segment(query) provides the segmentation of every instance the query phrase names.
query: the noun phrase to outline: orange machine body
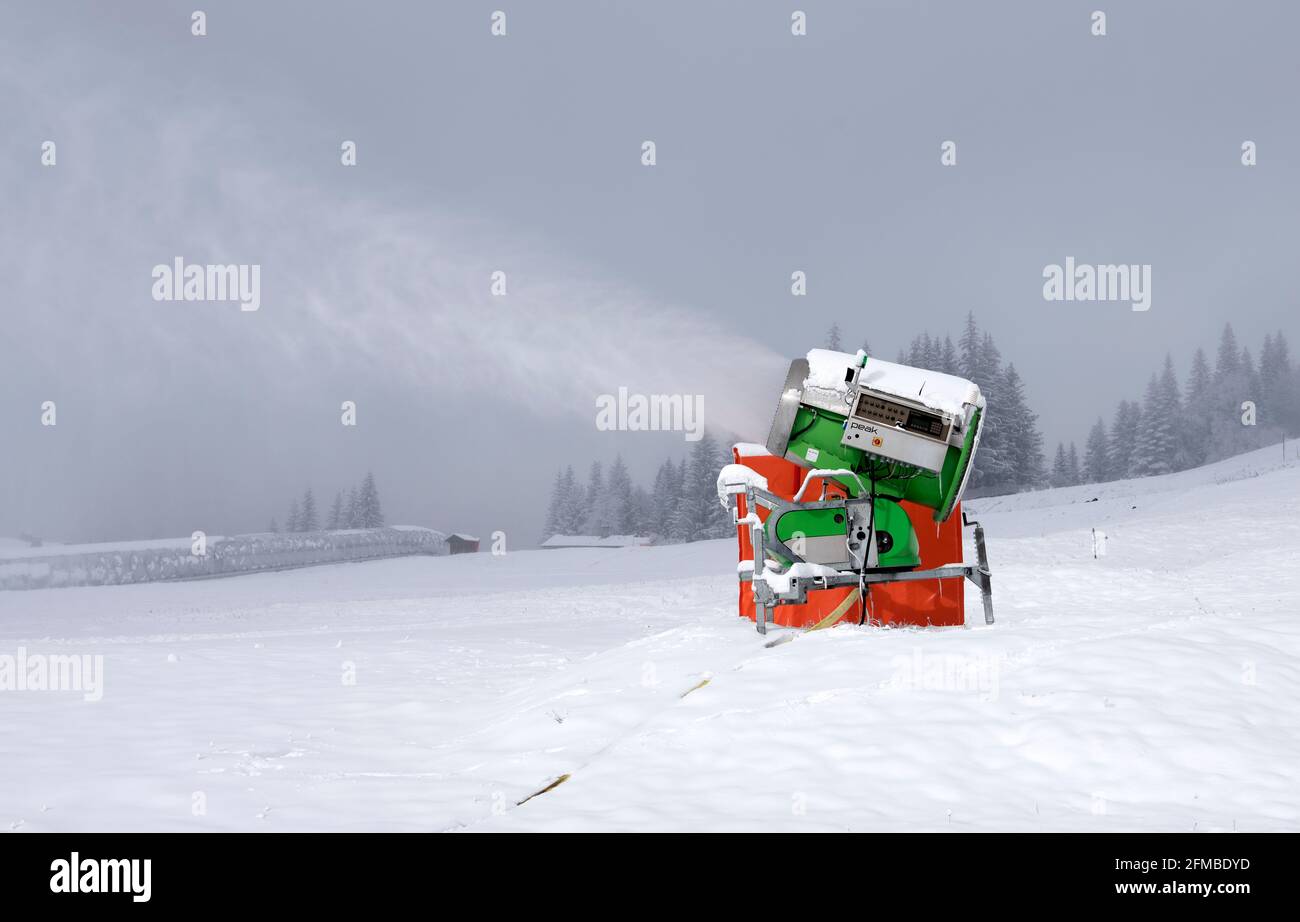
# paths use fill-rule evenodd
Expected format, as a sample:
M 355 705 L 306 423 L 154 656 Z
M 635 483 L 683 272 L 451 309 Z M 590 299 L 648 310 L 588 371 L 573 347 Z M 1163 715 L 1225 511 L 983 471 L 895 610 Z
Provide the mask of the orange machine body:
M 964 624 L 964 578 L 948 578 L 872 585 L 866 604 L 868 621 L 885 625 L 956 626 Z M 904 501 L 902 505 L 916 531 L 923 569 L 961 562 L 963 554 L 960 504 L 944 523 L 933 522 L 933 510 Z M 771 614 L 773 624 L 791 627 L 810 627 L 831 613 L 852 591 L 851 587 L 808 591 L 806 604 L 779 604 Z M 791 501 L 807 472 L 797 464 L 768 454 L 743 454 L 738 447 L 733 450 L 736 463 L 748 467 L 767 479 L 769 492 Z M 750 581 L 744 578 L 739 585 L 739 615 L 754 621 L 756 616 Z M 753 554 L 748 525 L 737 526 L 740 561 L 749 561 Z M 854 623 L 863 620 L 861 599 L 847 610 L 840 621 Z M 804 496 L 814 499 L 821 495 L 821 478 L 811 482 Z M 742 518 L 749 513 L 743 496 L 739 496 L 739 513 Z M 767 510 L 759 509 L 760 518 L 766 520 Z

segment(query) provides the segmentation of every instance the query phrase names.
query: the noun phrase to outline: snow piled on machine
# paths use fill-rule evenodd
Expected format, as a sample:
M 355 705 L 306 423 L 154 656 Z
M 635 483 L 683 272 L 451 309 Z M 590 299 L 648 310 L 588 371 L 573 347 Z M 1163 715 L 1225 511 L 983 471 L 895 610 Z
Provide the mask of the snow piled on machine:
M 747 486 L 760 490 L 769 490 L 768 479 L 748 466 L 732 463 L 721 467 L 716 483 L 717 498 L 724 509 L 730 509 L 729 496 L 743 494 Z
M 978 386 L 969 380 L 940 372 L 892 363 L 870 356 L 858 379 L 858 384 L 885 393 L 914 400 L 932 409 L 956 416 L 962 415 L 966 405 L 984 408 L 985 400 Z M 846 379 L 846 370 L 859 365 L 865 353 L 859 351 L 856 355 L 830 350 L 814 349 L 808 352 L 809 373 L 804 382 L 804 390 L 847 406 L 850 384 Z

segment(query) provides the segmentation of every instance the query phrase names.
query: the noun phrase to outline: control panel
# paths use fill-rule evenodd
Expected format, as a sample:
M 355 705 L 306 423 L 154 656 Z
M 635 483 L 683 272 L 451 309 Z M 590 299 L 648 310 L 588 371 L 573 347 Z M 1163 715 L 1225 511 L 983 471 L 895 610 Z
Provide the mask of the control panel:
M 952 428 L 951 418 L 937 411 L 909 405 L 894 397 L 862 387 L 858 390 L 850 417 L 846 422 L 841 443 L 861 450 L 873 456 L 937 472 L 941 471 L 947 454 L 948 441 Z

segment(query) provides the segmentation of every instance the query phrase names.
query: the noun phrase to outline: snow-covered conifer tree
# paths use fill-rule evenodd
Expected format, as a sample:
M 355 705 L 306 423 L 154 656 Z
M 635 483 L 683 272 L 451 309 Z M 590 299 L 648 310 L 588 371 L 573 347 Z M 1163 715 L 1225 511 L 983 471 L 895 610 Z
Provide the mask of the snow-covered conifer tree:
M 546 518 L 543 528 L 542 540 L 543 542 L 552 536 L 563 533 L 561 523 L 564 513 L 564 508 L 568 498 L 566 492 L 565 471 L 562 469 L 557 471 L 552 490 Z
M 622 457 L 618 455 L 610 469 L 606 487 L 604 500 L 600 512 L 600 519 L 603 530 L 601 534 L 605 537 L 609 534 L 630 534 L 634 533 L 632 498 L 633 489 L 631 479 Z
M 601 507 L 606 497 L 604 474 L 601 462 L 597 460 L 592 462 L 589 472 L 588 482 L 584 492 L 584 517 L 581 529 L 581 534 L 596 535 L 600 534 L 602 513 Z
M 1082 472 L 1085 482 L 1098 483 L 1109 480 L 1109 442 L 1104 422 L 1099 416 L 1090 431 L 1085 448 Z
M 1068 459 L 1064 443 L 1058 442 L 1051 473 L 1051 483 L 1053 487 L 1061 487 L 1069 485 Z
M 313 492 L 310 486 L 306 490 L 302 500 L 299 523 L 299 531 L 312 532 L 319 530 L 319 519 Z
M 368 471 L 361 485 L 358 499 L 361 523 L 359 527 L 368 528 L 382 528 L 386 524 L 375 481 L 372 473 Z
M 838 351 L 842 351 L 842 335 L 838 323 L 832 323 L 826 335 L 826 348 L 831 350 Z

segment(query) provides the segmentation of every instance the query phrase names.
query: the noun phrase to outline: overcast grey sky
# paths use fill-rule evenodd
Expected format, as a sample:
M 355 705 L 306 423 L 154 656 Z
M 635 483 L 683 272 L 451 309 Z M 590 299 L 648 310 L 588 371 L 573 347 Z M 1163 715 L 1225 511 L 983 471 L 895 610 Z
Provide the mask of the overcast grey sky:
M 1194 346 L 1212 346 L 1225 319 L 1251 347 L 1277 327 L 1295 336 L 1294 230 L 1300 205 L 1298 8 L 1290 3 L 945 3 L 707 2 L 43 3 L 6 0 L 0 11 L 0 268 L 6 281 L 0 342 L 0 531 L 78 540 L 258 530 L 310 482 L 322 502 L 372 468 L 392 520 L 535 540 L 555 466 L 624 454 L 644 481 L 665 454 L 686 449 L 680 434 L 596 432 L 594 397 L 618 390 L 705 394 L 706 421 L 761 442 L 787 359 L 816 344 L 834 320 L 854 347 L 865 336 L 887 359 L 919 331 L 955 333 L 971 309 L 1021 371 L 1049 441 L 1078 438 L 1122 397 L 1136 396 L 1168 350 L 1183 374 Z M 180 256 L 195 263 L 258 263 L 262 268 L 262 308 L 151 300 L 151 268 Z M 1044 302 L 1042 268 L 1065 260 L 1152 265 L 1152 306 L 1143 314 L 1118 303 Z M 357 401 L 358 427 L 339 425 L 340 401 Z M 507 271 L 509 295 L 489 296 L 489 273 Z M 957 141 L 958 166 L 939 166 L 939 144 Z M 790 296 L 792 270 L 808 272 L 808 297 Z M 808 36 L 789 34 L 794 8 L 808 11 Z M 506 10 L 508 36 L 489 35 L 492 10 Z M 190 11 L 207 11 L 207 36 L 190 35 Z M 1108 35 L 1091 36 L 1089 13 L 1105 9 Z M 39 406 L 55 400 L 59 425 L 41 427 Z M 342 141 L 357 142 L 358 166 L 339 164 Z M 1245 139 L 1258 143 L 1258 166 L 1239 164 Z M 43 141 L 57 142 L 57 167 L 40 165 Z M 657 166 L 640 165 L 644 139 L 657 142 Z

